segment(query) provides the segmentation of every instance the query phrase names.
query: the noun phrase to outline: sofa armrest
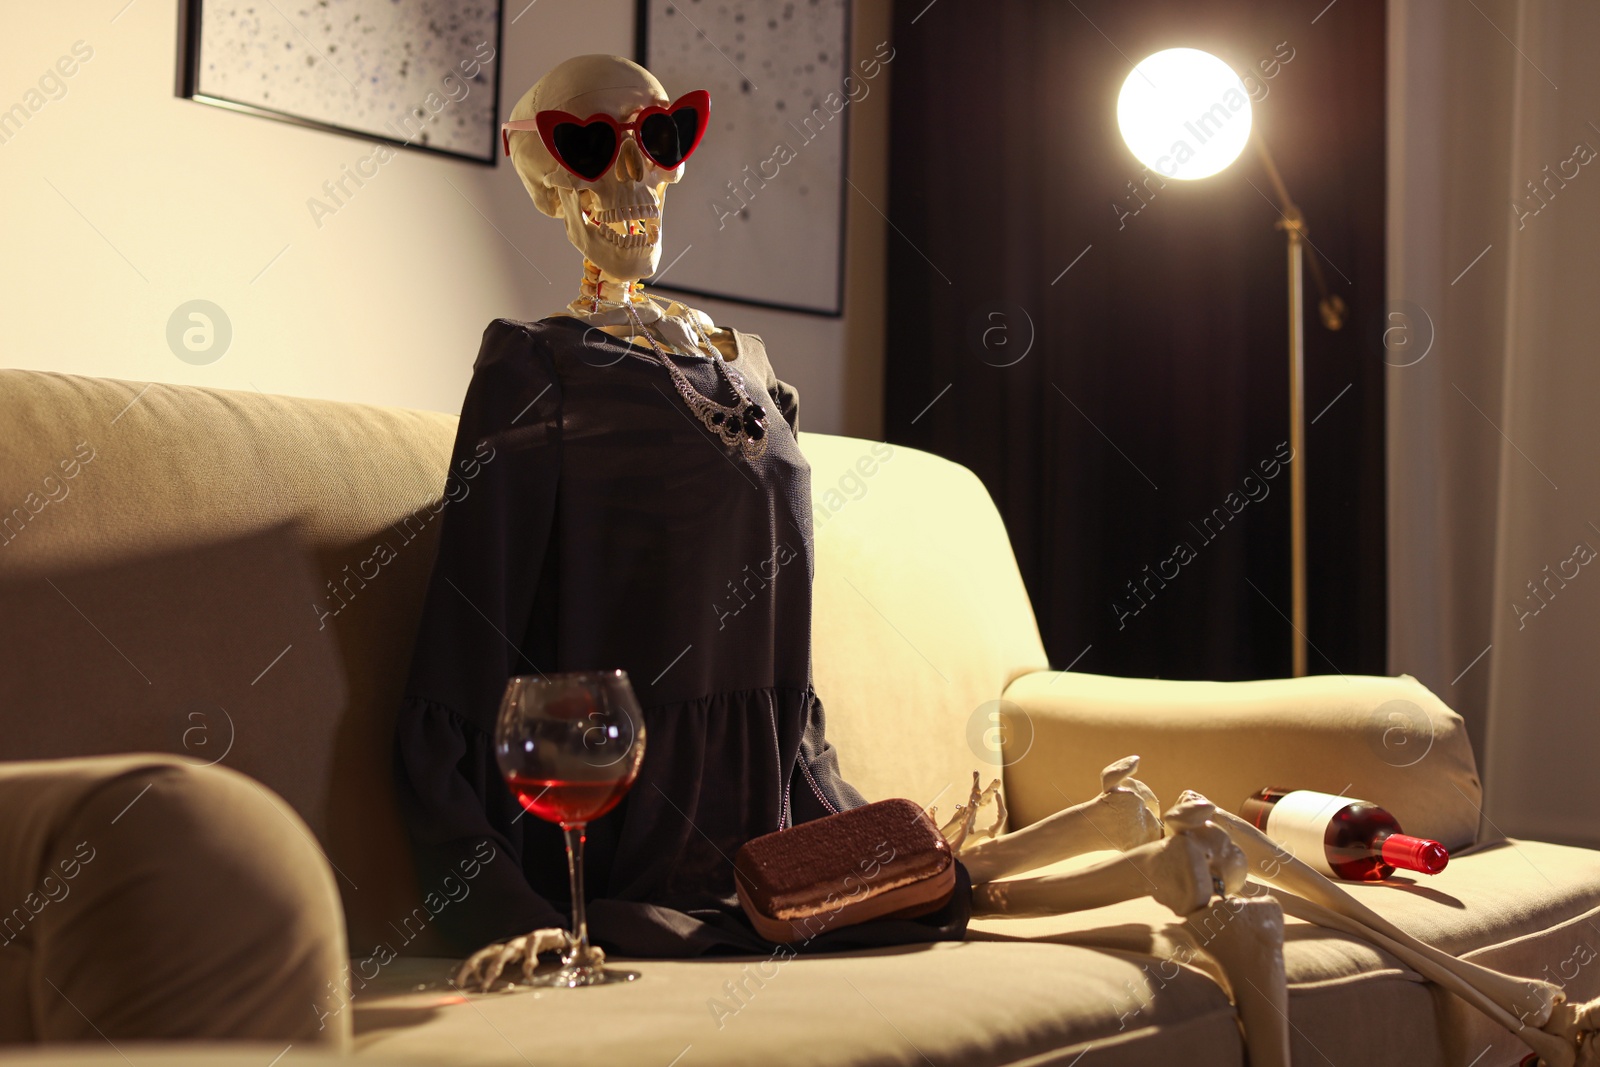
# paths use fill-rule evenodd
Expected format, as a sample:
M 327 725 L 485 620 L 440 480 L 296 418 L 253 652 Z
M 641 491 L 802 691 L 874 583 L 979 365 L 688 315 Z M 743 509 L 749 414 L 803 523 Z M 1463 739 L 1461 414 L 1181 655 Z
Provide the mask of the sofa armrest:
M 333 873 L 301 818 L 280 798 L 253 780 L 222 766 L 201 766 L 168 754 L 133 754 L 0 763 L 0 909 L 0 974 L 0 1043 L 202 1039 L 291 1043 L 347 1052 L 351 1041 L 350 982 L 344 924 Z
M 1002 703 L 1006 796 L 1016 828 L 1097 794 L 1101 767 L 1132 753 L 1142 757 L 1138 775 L 1167 806 L 1186 788 L 1198 791 L 1226 810 L 1236 811 L 1247 796 L 1265 786 L 1311 789 L 1369 800 L 1390 810 L 1408 833 L 1433 838 L 1456 850 L 1476 842 L 1481 814 L 1481 786 L 1463 719 L 1412 677 L 1326 676 L 1243 682 L 1200 682 L 1134 679 L 1041 670 L 1019 678 L 1006 689 Z

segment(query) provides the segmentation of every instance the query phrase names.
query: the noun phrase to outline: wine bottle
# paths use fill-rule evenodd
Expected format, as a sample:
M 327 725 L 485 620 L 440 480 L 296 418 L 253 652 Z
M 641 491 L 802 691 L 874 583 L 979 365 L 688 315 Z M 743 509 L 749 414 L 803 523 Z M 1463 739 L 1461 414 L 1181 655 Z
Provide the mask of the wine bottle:
M 1439 842 L 1404 834 L 1393 815 L 1374 803 L 1310 790 L 1262 789 L 1243 802 L 1241 815 L 1299 859 L 1326 874 L 1349 880 L 1380 881 L 1394 874 L 1396 867 L 1435 875 L 1445 868 L 1450 854 Z

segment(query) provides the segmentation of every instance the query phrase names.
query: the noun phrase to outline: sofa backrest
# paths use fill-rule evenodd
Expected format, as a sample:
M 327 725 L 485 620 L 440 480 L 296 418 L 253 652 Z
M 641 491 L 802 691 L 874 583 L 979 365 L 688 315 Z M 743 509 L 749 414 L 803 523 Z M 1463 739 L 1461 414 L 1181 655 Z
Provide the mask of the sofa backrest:
M 985 783 L 999 776 L 998 699 L 1013 678 L 1049 665 L 1002 519 L 975 474 L 950 461 L 908 447 L 801 432 L 800 443 L 811 467 L 815 548 L 813 666 L 816 689 L 824 704 L 830 741 L 839 749 L 843 774 L 871 800 L 900 795 L 948 813 L 967 798 L 973 770 L 981 771 Z
M 436 543 L 439 504 L 456 420 L 454 416 L 258 394 L 22 371 L 0 371 L 0 709 L 0 760 L 144 750 L 176 752 L 243 770 L 284 796 L 323 843 L 344 894 L 353 952 L 387 939 L 415 910 L 416 890 L 392 796 L 389 737 Z M 816 554 L 815 675 L 846 776 L 871 798 L 898 795 L 953 808 L 986 750 L 971 729 L 1012 678 L 1047 662 L 1000 518 L 978 481 L 963 468 L 912 449 L 805 433 L 800 442 L 813 467 Z
M 345 899 L 352 951 L 362 951 L 411 914 L 417 893 L 392 795 L 390 733 L 436 539 L 430 508 L 440 497 L 456 420 L 452 416 L 229 391 L 20 371 L 0 371 L 0 660 L 4 661 L 6 729 L 0 731 L 0 760 L 139 750 L 167 751 L 221 761 L 260 780 L 287 799 L 324 844 Z M 373 562 L 378 544 L 390 544 L 396 557 L 377 569 Z

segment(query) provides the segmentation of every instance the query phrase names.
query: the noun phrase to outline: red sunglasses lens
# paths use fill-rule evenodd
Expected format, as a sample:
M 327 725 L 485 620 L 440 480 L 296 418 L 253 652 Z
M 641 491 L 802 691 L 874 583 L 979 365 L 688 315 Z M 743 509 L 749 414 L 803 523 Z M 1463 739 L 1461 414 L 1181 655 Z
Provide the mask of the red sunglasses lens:
M 646 154 L 664 169 L 673 169 L 680 165 L 695 147 L 703 120 L 700 109 L 686 104 L 669 113 L 653 113 L 642 122 L 639 129 L 639 142 Z
M 574 123 L 557 123 L 551 132 L 552 146 L 563 162 L 582 178 L 593 182 L 602 176 L 615 158 L 618 147 L 616 130 L 607 122 L 597 121 L 586 125 Z

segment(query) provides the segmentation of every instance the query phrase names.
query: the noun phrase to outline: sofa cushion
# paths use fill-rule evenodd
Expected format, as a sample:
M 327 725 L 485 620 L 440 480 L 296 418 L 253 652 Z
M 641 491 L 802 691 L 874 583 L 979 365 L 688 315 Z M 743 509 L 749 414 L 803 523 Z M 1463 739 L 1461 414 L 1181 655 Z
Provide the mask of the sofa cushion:
M 799 441 L 811 466 L 815 552 L 813 657 L 816 686 L 826 711 L 829 739 L 838 747 L 843 775 L 871 800 L 902 796 L 949 810 L 966 799 L 973 770 L 982 769 L 986 780 L 1000 775 L 998 698 L 1012 680 L 1048 662 L 1003 522 L 985 488 L 972 472 L 950 461 L 903 446 L 803 433 Z
M 1397 878 L 1390 884 L 1342 883 L 1356 898 L 1403 929 L 1447 952 L 1513 974 L 1558 982 L 1575 1001 L 1600 996 L 1600 852 L 1537 842 L 1499 841 L 1456 854 L 1440 875 Z M 1391 956 L 1356 938 L 1287 918 L 1285 952 L 1296 1063 L 1392 1063 L 1418 1067 L 1459 1067 L 1489 1049 L 1483 1064 L 1510 1063 L 1528 1050 L 1484 1015 L 1428 983 Z M 1171 913 L 1147 899 L 1047 919 L 974 919 L 970 938 L 1047 940 L 1067 944 L 1101 944 L 1133 949 L 1150 941 L 1151 933 L 1177 921 Z M 1055 864 L 1048 872 L 1071 870 L 1116 855 L 1103 851 Z
M 1016 1064 L 1140 1065 L 1181 1062 L 1187 1067 L 1239 1067 L 1241 1048 L 1233 1012 L 1217 985 L 1188 970 L 1150 996 L 1142 993 L 1150 961 L 1131 955 L 1056 944 L 944 943 L 835 956 L 629 963 L 644 976 L 626 985 L 587 990 L 518 991 L 462 998 L 444 984 L 452 963 L 411 958 L 394 961 L 355 997 L 356 1053 L 435 1063 L 461 1061 L 467 1049 L 474 1064 L 526 1067 L 527 1062 L 581 1065 L 639 1064 L 743 1067 L 758 1063 L 913 1067 L 930 1063 L 980 1067 Z M 403 992 L 418 984 L 431 986 L 425 993 Z

